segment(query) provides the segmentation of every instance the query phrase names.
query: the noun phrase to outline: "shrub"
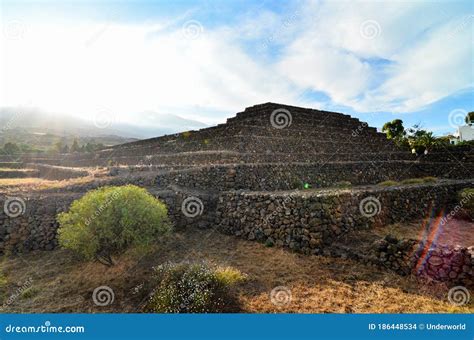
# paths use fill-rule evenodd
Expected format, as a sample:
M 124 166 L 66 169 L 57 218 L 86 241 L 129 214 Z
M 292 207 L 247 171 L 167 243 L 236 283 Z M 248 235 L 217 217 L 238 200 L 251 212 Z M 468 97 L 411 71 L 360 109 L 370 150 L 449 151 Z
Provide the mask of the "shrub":
M 390 186 L 394 186 L 399 185 L 399 183 L 395 181 L 389 180 L 386 181 L 378 183 L 379 186 L 383 186 L 387 187 Z
M 273 247 L 274 245 L 274 243 L 272 239 L 270 238 L 269 238 L 265 241 L 264 245 L 267 247 Z
M 300 190 L 304 189 L 304 184 L 301 180 L 297 179 L 292 179 L 291 184 L 291 188 L 293 189 Z
M 348 181 L 339 181 L 341 182 L 337 182 L 333 185 L 337 188 L 348 188 L 352 187 L 352 183 Z
M 28 287 L 28 288 L 21 292 L 20 297 L 22 299 L 27 300 L 25 299 L 30 299 L 38 295 L 40 292 L 39 288 L 35 287 Z
M 403 184 L 404 185 L 412 184 L 433 183 L 437 181 L 436 177 L 427 176 L 429 177 L 418 178 L 414 178 L 406 179 L 400 182 L 398 182 L 391 180 L 384 181 L 377 184 L 379 186 L 384 186 L 386 187 L 399 185 Z
M 149 300 L 145 308 L 145 311 L 159 313 L 207 313 L 222 312 L 228 310 L 234 305 L 234 299 L 230 290 L 231 286 L 243 280 L 244 276 L 237 270 L 228 267 L 224 268 L 213 268 L 205 264 L 182 263 L 178 264 L 166 264 L 155 267 L 153 280 L 157 284 L 151 295 Z
M 238 270 L 232 267 L 226 266 L 228 267 L 219 267 L 215 270 L 215 274 L 218 280 L 219 281 L 224 284 L 224 285 L 229 286 L 239 283 L 245 280 L 245 275 L 244 275 Z
M 401 181 L 401 184 L 419 184 L 423 183 L 423 180 L 420 178 L 409 178 L 411 179 L 406 179 Z
M 111 255 L 119 253 L 131 247 L 144 251 L 161 235 L 172 230 L 167 216 L 167 208 L 162 202 L 152 196 L 144 189 L 131 185 L 117 187 L 103 187 L 89 192 L 81 198 L 73 202 L 68 212 L 59 214 L 58 219 L 60 226 L 58 232 L 59 244 L 65 248 L 72 249 L 86 259 L 90 260 L 94 258 L 103 259 L 111 265 Z
M 428 176 L 429 177 L 417 178 L 412 178 L 404 180 L 400 183 L 405 184 L 416 184 L 429 183 L 433 183 L 437 181 L 437 178 Z

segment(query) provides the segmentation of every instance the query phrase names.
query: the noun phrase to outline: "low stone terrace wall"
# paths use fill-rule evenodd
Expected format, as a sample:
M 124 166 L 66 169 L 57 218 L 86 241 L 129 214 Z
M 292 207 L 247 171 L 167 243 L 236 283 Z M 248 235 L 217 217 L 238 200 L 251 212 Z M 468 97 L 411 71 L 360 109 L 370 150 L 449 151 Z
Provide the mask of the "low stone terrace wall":
M 7 252 L 15 253 L 41 249 L 42 250 L 53 250 L 57 245 L 56 233 L 58 226 L 56 215 L 60 212 L 65 211 L 73 201 L 81 196 L 81 194 L 69 194 L 50 195 L 43 197 L 2 197 L 1 204 L 4 209 L 0 210 L 0 254 Z
M 179 228 L 195 227 L 206 228 L 212 227 L 224 233 L 283 247 L 307 254 L 326 254 L 339 239 L 354 230 L 369 230 L 375 226 L 417 219 L 443 211 L 448 212 L 456 203 L 456 193 L 462 188 L 474 186 L 474 180 L 468 181 L 446 181 L 435 184 L 385 188 L 362 188 L 350 190 L 333 190 L 277 192 L 249 192 L 237 191 L 218 193 L 208 193 L 172 185 L 166 189 L 148 188 L 152 194 L 166 203 L 171 221 Z M 12 198 L 3 197 L 0 203 L 4 206 L 9 199 L 10 214 L 0 210 L 0 254 L 27 252 L 33 250 L 51 250 L 57 246 L 57 214 L 67 210 L 72 202 L 82 196 L 84 192 L 53 193 L 43 196 Z M 416 248 L 414 242 L 385 240 L 373 244 L 365 260 L 384 266 L 403 274 L 416 270 L 438 280 L 468 283 L 472 281 L 472 262 L 468 263 L 467 253 L 472 254 L 472 249 L 430 250 L 427 258 L 424 246 Z
M 347 181 L 354 185 L 369 185 L 388 180 L 398 180 L 429 176 L 436 176 L 442 178 L 470 178 L 474 172 L 474 164 L 425 163 L 396 161 L 388 162 L 373 162 L 317 163 L 300 163 L 286 164 L 282 163 L 260 164 L 247 164 L 208 166 L 185 170 L 171 171 L 167 173 L 161 174 L 156 177 L 156 185 L 163 187 L 174 184 L 184 187 L 220 191 L 244 189 L 261 191 L 288 190 L 299 188 L 305 183 L 309 183 L 312 188 L 330 187 L 341 181 Z
M 265 192 L 233 192 L 223 193 L 219 198 L 216 215 L 216 224 L 222 232 L 242 237 L 249 240 L 255 240 L 293 249 L 308 254 L 320 254 L 323 248 L 329 246 L 341 236 L 352 230 L 369 229 L 375 226 L 419 219 L 448 209 L 456 204 L 456 193 L 462 188 L 474 186 L 474 180 L 469 181 L 452 181 L 427 185 L 416 185 L 383 189 L 375 188 L 363 190 L 291 191 L 271 193 Z
M 39 196 L 31 197 L 4 197 L 0 199 L 1 206 L 6 208 L 0 210 L 0 254 L 9 253 L 22 253 L 34 250 L 52 250 L 58 246 L 57 231 L 59 224 L 56 219 L 58 213 L 67 211 L 73 201 L 83 196 L 84 192 L 69 193 L 49 194 L 43 197 Z M 172 223 L 179 228 L 185 228 L 191 226 L 202 228 L 207 228 L 214 224 L 214 215 L 217 200 L 213 195 L 191 191 L 176 187 L 170 190 L 158 190 L 151 188 L 150 193 L 164 202 L 168 208 L 168 214 Z
M 7 170 L 0 170 L 0 179 L 5 178 L 20 178 L 35 177 L 39 177 L 39 171 L 35 170 L 27 169 L 24 170 L 20 169 L 11 169 Z
M 365 258 L 370 262 L 378 264 L 404 275 L 411 273 L 415 275 L 423 276 L 440 281 L 447 282 L 451 284 L 461 284 L 468 287 L 474 287 L 474 246 L 469 247 L 465 247 L 450 245 L 440 245 L 428 240 L 420 241 L 412 239 L 398 239 L 388 236 L 374 243 L 370 254 Z
M 0 168 L 17 169 L 23 168 L 23 164 L 20 162 L 1 162 L 0 160 Z
M 43 164 L 30 163 L 25 165 L 26 167 L 34 169 L 38 172 L 38 177 L 51 180 L 61 180 L 73 178 L 84 177 L 90 174 L 87 171 L 79 169 L 63 167 L 49 165 Z

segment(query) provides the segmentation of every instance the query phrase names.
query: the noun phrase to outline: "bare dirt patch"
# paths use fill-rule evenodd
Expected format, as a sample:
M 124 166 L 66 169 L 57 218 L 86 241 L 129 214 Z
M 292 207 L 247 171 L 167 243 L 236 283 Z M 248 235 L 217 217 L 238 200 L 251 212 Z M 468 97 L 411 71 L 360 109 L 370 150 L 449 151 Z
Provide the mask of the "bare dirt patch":
M 440 218 L 435 218 L 433 219 L 427 219 L 411 223 L 399 223 L 374 229 L 374 233 L 382 237 L 388 234 L 392 234 L 398 238 L 410 238 L 418 240 L 429 239 L 435 240 L 437 244 L 448 245 L 459 245 L 465 247 L 474 246 L 474 223 L 466 220 L 458 219 L 450 219 L 444 224 Z

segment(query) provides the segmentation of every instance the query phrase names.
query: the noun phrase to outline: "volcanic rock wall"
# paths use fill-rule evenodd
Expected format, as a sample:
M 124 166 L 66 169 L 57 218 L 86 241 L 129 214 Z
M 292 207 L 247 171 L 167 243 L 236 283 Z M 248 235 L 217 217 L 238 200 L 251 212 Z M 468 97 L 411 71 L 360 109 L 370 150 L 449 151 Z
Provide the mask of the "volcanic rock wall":
M 472 170 L 474 173 L 474 167 L 468 164 L 460 165 L 446 163 L 434 164 L 413 164 L 400 162 L 394 163 L 373 161 L 367 162 L 325 163 L 307 164 L 302 163 L 280 164 L 247 164 L 216 166 L 210 166 L 166 172 L 156 177 L 156 184 L 160 186 L 175 184 L 183 187 L 219 191 L 246 189 L 258 191 L 289 190 L 300 188 L 307 182 L 312 188 L 330 187 L 342 181 L 347 181 L 354 185 L 364 185 L 373 184 L 388 180 L 394 180 L 399 181 L 404 179 L 438 175 L 442 178 L 452 178 L 456 179 L 469 178 Z
M 57 230 L 59 226 L 57 215 L 68 210 L 73 201 L 80 198 L 84 193 L 58 193 L 35 197 L 5 197 L 0 201 L 4 207 L 0 212 L 0 254 L 9 253 L 22 253 L 34 250 L 51 250 L 57 247 Z M 204 228 L 209 227 L 214 223 L 215 198 L 211 195 L 203 194 L 198 195 L 178 188 L 174 190 L 161 190 L 151 189 L 150 193 L 164 202 L 168 209 L 168 215 L 173 225 L 179 228 L 184 228 L 192 226 Z M 188 205 L 182 205 L 187 198 Z
M 393 237 L 385 237 L 374 244 L 370 253 L 366 258 L 369 262 L 378 264 L 404 275 L 411 273 L 416 275 L 428 277 L 439 281 L 448 282 L 452 284 L 461 284 L 468 287 L 474 287 L 474 246 L 469 247 L 465 247 L 449 245 L 439 245 L 433 242 L 427 240 L 421 241 L 410 239 L 397 239 Z
M 290 248 L 308 254 L 319 254 L 325 246 L 329 246 L 344 234 L 352 230 L 371 228 L 375 226 L 416 219 L 452 206 L 456 204 L 456 193 L 461 189 L 474 183 L 470 181 L 453 184 L 418 185 L 365 191 L 314 192 L 296 191 L 292 193 L 244 192 L 233 192 L 225 193 L 220 196 L 216 214 L 217 218 L 216 224 L 221 231 L 248 239 Z

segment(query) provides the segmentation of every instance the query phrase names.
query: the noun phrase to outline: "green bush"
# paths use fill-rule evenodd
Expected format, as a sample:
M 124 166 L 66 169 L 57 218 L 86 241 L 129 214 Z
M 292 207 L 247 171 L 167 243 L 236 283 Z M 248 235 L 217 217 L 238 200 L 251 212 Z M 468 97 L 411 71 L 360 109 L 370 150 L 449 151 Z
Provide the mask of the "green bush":
M 420 178 L 409 178 L 411 179 L 406 179 L 401 181 L 402 184 L 419 184 L 423 183 L 423 180 Z
M 301 190 L 305 188 L 305 183 L 298 179 L 292 179 L 291 182 L 291 188 L 295 190 Z
M 178 264 L 166 264 L 155 267 L 153 279 L 156 285 L 145 308 L 145 311 L 159 313 L 213 313 L 227 311 L 235 305 L 234 298 L 231 293 L 230 287 L 243 280 L 244 276 L 239 271 L 229 267 L 223 268 L 213 268 L 205 264 L 182 263 Z
M 341 182 L 336 182 L 334 185 L 334 187 L 339 188 L 348 188 L 352 187 L 352 183 L 348 181 L 339 181 Z
M 74 250 L 88 260 L 96 258 L 103 259 L 111 265 L 111 255 L 119 253 L 131 247 L 144 251 L 160 236 L 172 230 L 167 215 L 167 208 L 163 203 L 148 193 L 145 189 L 130 185 L 116 187 L 103 187 L 89 192 L 81 198 L 73 202 L 68 212 L 59 214 L 58 219 L 60 226 L 58 232 L 59 244 L 65 248 Z
M 418 184 L 429 183 L 434 183 L 438 180 L 437 179 L 436 177 L 428 176 L 427 177 L 406 179 L 400 182 L 398 182 L 391 180 L 384 181 L 377 184 L 379 186 L 384 186 L 386 187 L 400 185 Z
M 433 183 L 437 181 L 437 178 L 435 177 L 427 176 L 429 177 L 418 178 L 414 178 L 406 179 L 401 182 L 403 184 L 416 184 L 429 183 Z
M 386 181 L 378 183 L 378 186 L 383 186 L 387 187 L 390 186 L 394 186 L 399 185 L 399 183 L 395 181 L 389 180 Z

